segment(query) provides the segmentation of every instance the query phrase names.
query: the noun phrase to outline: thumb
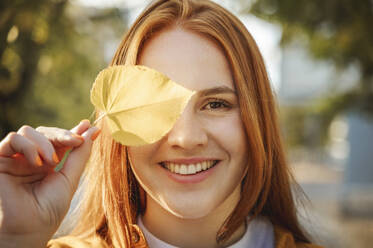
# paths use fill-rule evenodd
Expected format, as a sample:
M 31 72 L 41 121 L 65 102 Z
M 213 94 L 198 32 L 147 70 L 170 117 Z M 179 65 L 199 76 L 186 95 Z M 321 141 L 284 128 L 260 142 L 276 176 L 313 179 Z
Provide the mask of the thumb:
M 91 151 L 92 145 L 94 141 L 99 134 L 101 130 L 96 127 L 92 127 L 87 130 L 81 135 L 84 139 L 84 143 L 77 147 L 72 150 L 68 156 L 62 168 L 59 172 L 64 174 L 70 182 L 74 190 L 75 190 L 79 182 L 82 173 L 89 158 Z

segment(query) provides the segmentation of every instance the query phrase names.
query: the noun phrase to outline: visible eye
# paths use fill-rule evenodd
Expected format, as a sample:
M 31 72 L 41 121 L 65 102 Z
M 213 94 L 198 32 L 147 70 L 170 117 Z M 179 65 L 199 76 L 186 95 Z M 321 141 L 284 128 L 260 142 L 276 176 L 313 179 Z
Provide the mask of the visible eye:
M 224 100 L 215 98 L 213 99 L 209 99 L 207 103 L 203 108 L 208 110 L 221 109 L 225 109 L 227 110 L 231 108 L 232 107 L 231 104 Z

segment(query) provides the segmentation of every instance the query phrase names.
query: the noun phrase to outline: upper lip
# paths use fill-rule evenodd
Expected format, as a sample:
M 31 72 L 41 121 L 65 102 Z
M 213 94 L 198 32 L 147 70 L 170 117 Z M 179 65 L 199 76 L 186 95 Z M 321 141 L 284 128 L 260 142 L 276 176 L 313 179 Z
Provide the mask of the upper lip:
M 185 164 L 193 164 L 200 163 L 206 161 L 217 160 L 219 159 L 213 158 L 176 158 L 178 159 L 173 159 L 161 161 L 161 163 L 166 163 L 166 162 L 170 163 Z

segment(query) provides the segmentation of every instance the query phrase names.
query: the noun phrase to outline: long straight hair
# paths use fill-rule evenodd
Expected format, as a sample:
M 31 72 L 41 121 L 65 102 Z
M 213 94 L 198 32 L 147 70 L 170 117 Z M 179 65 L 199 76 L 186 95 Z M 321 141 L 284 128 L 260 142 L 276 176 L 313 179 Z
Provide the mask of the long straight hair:
M 217 243 L 224 243 L 248 217 L 253 218 L 258 215 L 267 216 L 272 223 L 290 231 L 297 242 L 310 242 L 298 221 L 296 208 L 290 184 L 295 183 L 287 165 L 281 140 L 273 94 L 263 60 L 255 41 L 242 23 L 232 14 L 222 7 L 210 1 L 192 0 L 159 0 L 150 4 L 140 15 L 124 37 L 110 65 L 133 65 L 138 63 L 139 56 L 146 42 L 158 32 L 174 26 L 196 33 L 214 42 L 222 49 L 229 64 L 238 96 L 240 111 L 248 142 L 248 157 L 247 172 L 241 184 L 241 197 L 235 209 L 222 225 L 216 236 Z M 129 164 L 126 148 L 113 140 L 104 121 L 99 122 L 102 132 L 93 147 L 91 158 L 86 168 L 83 186 L 84 192 L 78 224 L 71 234 L 86 237 L 97 235 L 111 247 L 140 247 L 138 233 L 135 226 L 137 216 L 145 211 L 146 205 L 144 191 L 136 180 Z

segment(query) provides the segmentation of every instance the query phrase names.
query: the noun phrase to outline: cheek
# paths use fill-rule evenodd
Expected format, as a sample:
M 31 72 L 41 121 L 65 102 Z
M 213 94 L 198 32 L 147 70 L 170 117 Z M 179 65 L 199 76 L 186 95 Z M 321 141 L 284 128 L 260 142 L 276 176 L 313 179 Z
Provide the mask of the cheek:
M 156 155 L 157 146 L 153 144 L 149 145 L 148 145 L 137 147 L 128 147 L 128 155 L 130 162 L 132 170 L 136 176 L 136 177 L 140 182 L 142 181 L 146 181 L 147 179 L 150 175 L 148 175 L 151 167 L 152 165 L 153 167 L 156 162 L 154 161 L 155 153 Z
M 242 121 L 238 112 L 235 112 L 230 115 L 224 116 L 224 117 L 206 120 L 205 126 L 211 137 L 213 139 L 225 150 L 230 154 L 231 158 L 241 158 L 247 154 L 247 139 Z
M 135 147 L 128 147 L 128 154 L 131 161 L 133 165 L 137 167 L 139 166 L 143 166 L 143 164 L 149 164 L 153 162 L 151 161 L 155 154 L 157 149 L 157 144 L 149 144 L 151 145 L 147 145 Z
M 231 176 L 229 179 L 230 183 L 237 182 L 241 182 L 247 170 L 248 158 L 248 143 L 246 134 L 244 130 L 244 126 L 239 113 L 235 113 L 231 115 L 212 122 L 207 125 L 209 127 L 210 136 L 220 149 L 224 150 L 228 158 L 230 166 L 227 170 L 229 170 L 225 172 Z

